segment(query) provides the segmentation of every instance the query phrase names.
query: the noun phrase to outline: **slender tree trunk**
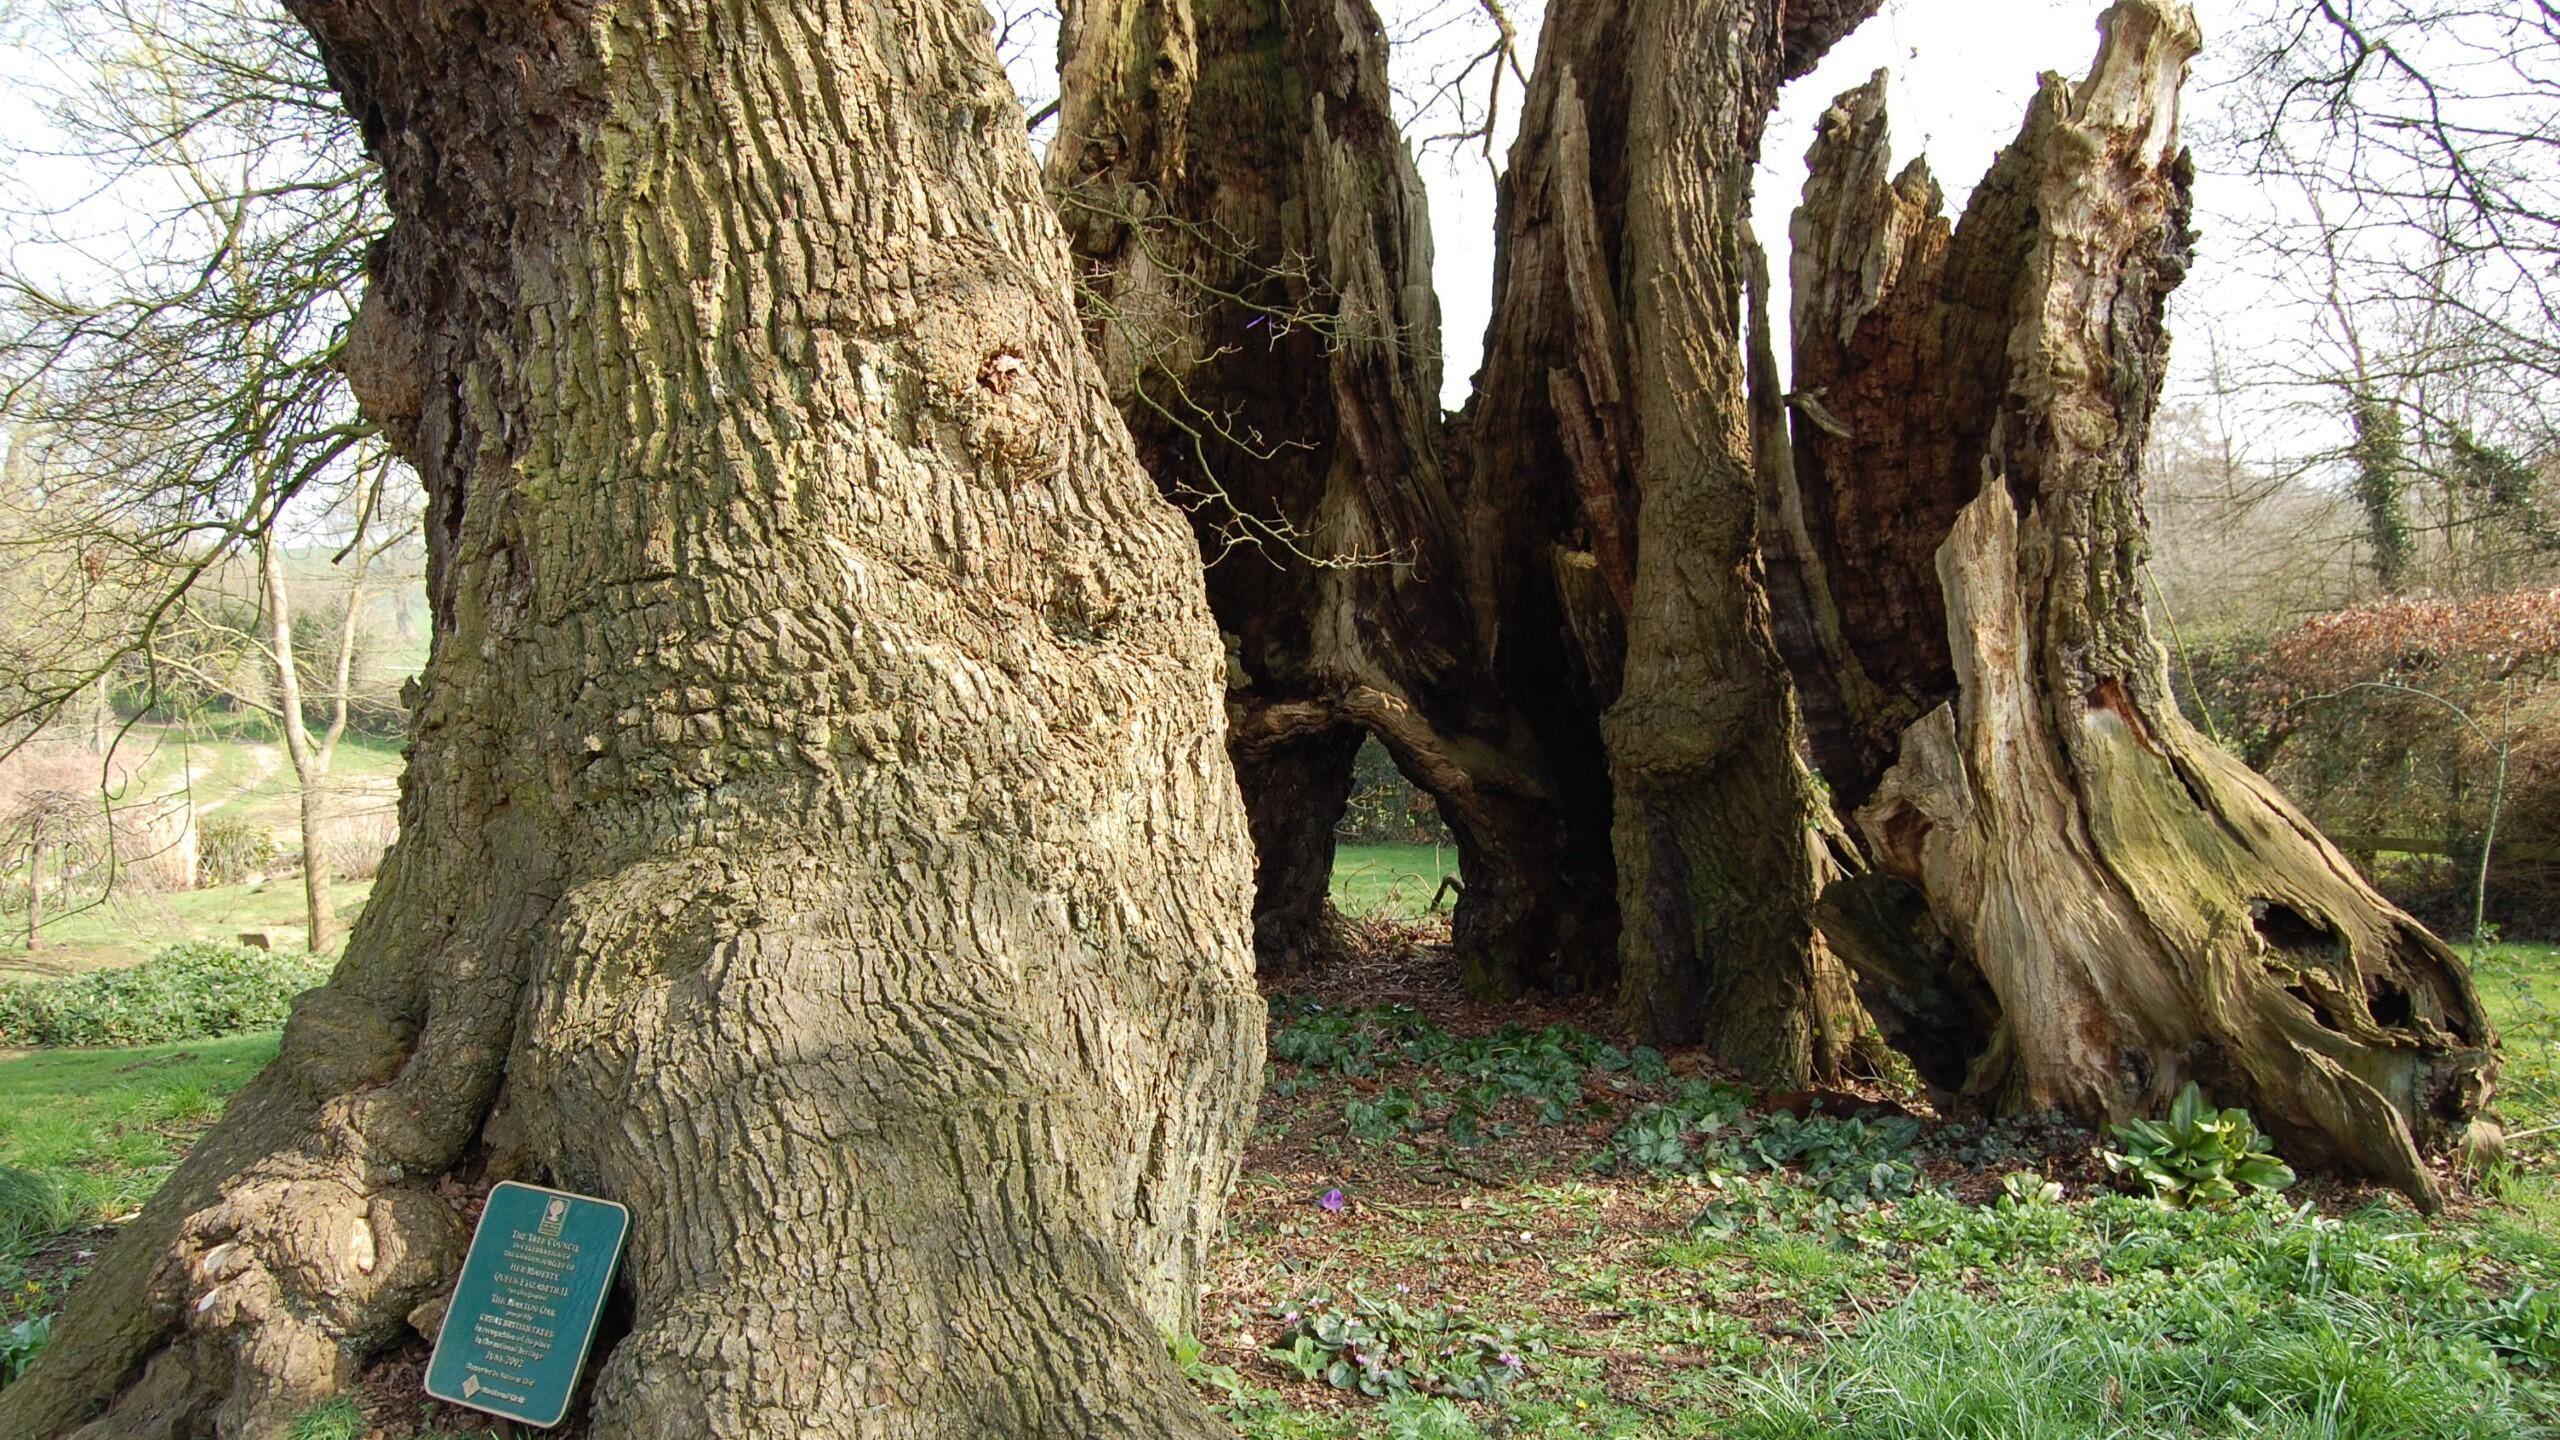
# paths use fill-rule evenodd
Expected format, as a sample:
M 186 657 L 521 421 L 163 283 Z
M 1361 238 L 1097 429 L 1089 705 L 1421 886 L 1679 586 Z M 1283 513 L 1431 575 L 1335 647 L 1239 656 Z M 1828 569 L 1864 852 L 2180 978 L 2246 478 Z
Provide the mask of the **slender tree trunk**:
M 41 820 L 31 825 L 28 852 L 28 899 L 25 938 L 25 950 L 32 952 L 40 948 L 43 902 L 41 864 L 45 854 Z
M 39 1364 L 0 1395 L 0 1435 L 276 1435 L 300 1407 L 345 1386 L 451 1283 L 480 1185 L 534 1177 L 628 1203 L 627 1331 L 607 1337 L 585 1409 L 589 1434 L 620 1436 L 1209 1436 L 1219 1431 L 1166 1357 L 1162 1329 L 1183 1326 L 1251 1112 L 1263 1033 L 1247 935 L 1249 859 L 1218 706 L 1222 663 L 1182 524 L 1148 484 L 1079 340 L 1063 250 L 977 5 L 948 0 L 757 9 L 639 0 L 576 8 L 300 0 L 385 172 L 395 219 L 346 360 L 360 396 L 427 482 L 434 636 L 393 850 L 333 983 L 299 1002 L 281 1051 L 78 1289 Z
M 336 925 L 324 844 L 328 772 L 336 734 L 333 727 L 327 747 L 315 743 L 308 727 L 293 636 L 290 592 L 272 532 L 260 539 L 258 561 L 269 624 L 268 650 L 276 681 L 277 715 L 296 780 L 306 917 L 306 950 L 323 954 L 335 941 Z M 343 717 L 344 679 L 342 670 L 338 699 Z
M 1922 167 L 1887 182 L 1881 80 L 1843 96 L 1824 120 L 1796 232 L 1797 445 L 1805 610 L 1782 628 L 1829 725 L 1815 746 L 1884 871 L 1919 890 L 1945 936 L 1946 992 L 1989 998 L 1966 1052 L 1961 1088 L 1997 1106 L 2118 1117 L 2157 1109 L 2189 1079 L 2256 1112 L 2294 1157 L 2376 1176 L 2431 1204 L 2439 1188 L 2422 1154 L 2468 1136 L 2488 1096 L 2492 1037 L 2462 965 L 2441 943 L 2382 899 L 2283 797 L 2183 721 L 2143 605 L 2140 458 L 2165 361 L 2164 301 L 2186 267 L 2189 163 L 2176 141 L 2176 94 L 2198 38 L 2191 15 L 2159 0 L 2125 0 L 2109 12 L 2097 65 L 2078 86 L 2052 79 L 1952 230 Z
M 1439 411 L 1439 315 L 1430 287 L 1430 237 L 1420 180 L 1392 116 L 1383 26 L 1366 0 L 1082 0 L 1064 13 L 1061 127 L 1047 175 L 1087 274 L 1089 327 L 1151 474 L 1191 514 L 1209 570 L 1210 601 L 1229 640 L 1237 764 L 1262 857 L 1259 940 L 1266 961 L 1302 954 L 1322 913 L 1335 825 L 1358 734 L 1375 734 L 1456 832 L 1466 879 L 1454 930 L 1467 973 L 1481 991 L 1605 984 L 1612 970 L 1605 798 L 1588 754 L 1559 759 L 1524 698 L 1486 658 L 1491 627 L 1464 582 L 1469 535 Z

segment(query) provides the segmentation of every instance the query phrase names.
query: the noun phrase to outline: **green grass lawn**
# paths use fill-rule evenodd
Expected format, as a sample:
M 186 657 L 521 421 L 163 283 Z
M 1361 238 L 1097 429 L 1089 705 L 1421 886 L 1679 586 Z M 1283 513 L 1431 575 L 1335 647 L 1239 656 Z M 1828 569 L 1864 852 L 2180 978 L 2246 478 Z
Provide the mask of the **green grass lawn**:
M 138 1206 L 165 1176 L 189 1141 L 217 1116 L 228 1098 L 277 1052 L 277 1035 L 267 1033 L 123 1050 L 40 1051 L 0 1061 L 0 1164 L 55 1176 L 87 1224 L 111 1218 Z
M 135 1209 L 159 1186 L 193 1140 L 218 1117 L 227 1101 L 277 1052 L 277 1035 L 268 1033 L 123 1050 L 34 1052 L 0 1060 L 0 1329 L 52 1310 L 86 1263 L 76 1241 L 42 1242 L 118 1219 Z
M 1334 906 L 1348 914 L 1419 918 L 1429 913 L 1444 878 L 1458 874 L 1458 856 L 1456 848 L 1398 844 L 1345 845 L 1338 846 L 1331 887 Z M 1445 913 L 1451 901 L 1443 897 L 1438 908 Z
M 2445 1217 L 2422 1218 L 2394 1198 L 2316 1180 L 2218 1212 L 2169 1213 L 2111 1188 L 2084 1132 L 2037 1123 L 1936 1127 L 1753 1111 L 1744 1092 L 1702 1077 L 1694 1057 L 1623 1049 L 1569 1026 L 1470 1033 L 1451 1017 L 1278 1002 L 1263 1109 L 1212 1265 L 1199 1336 L 1174 1351 L 1205 1397 L 1249 1440 L 1492 1440 L 1496 1437 L 1729 1437 L 1733 1440 L 2126 1440 L 2154 1436 L 2322 1440 L 2516 1440 L 2560 1434 L 2560 1131 L 2560 949 L 2509 944 L 2480 959 L 2476 977 L 2508 1044 L 2501 1107 L 2518 1140 L 2508 1167 Z M 124 1213 L 164 1176 L 182 1148 L 275 1050 L 272 1035 L 123 1051 L 42 1053 L 0 1060 L 0 1164 L 53 1180 L 72 1226 Z M 1345 847 L 1334 890 L 1344 907 L 1420 914 L 1438 874 L 1429 847 Z M 0 1322 L 59 1301 L 60 1267 L 12 1275 L 29 1251 L 0 1232 Z M 362 1403 L 331 1410 L 333 1434 L 371 1434 Z M 2066 1187 L 2059 1201 L 2003 1179 L 2032 1168 Z

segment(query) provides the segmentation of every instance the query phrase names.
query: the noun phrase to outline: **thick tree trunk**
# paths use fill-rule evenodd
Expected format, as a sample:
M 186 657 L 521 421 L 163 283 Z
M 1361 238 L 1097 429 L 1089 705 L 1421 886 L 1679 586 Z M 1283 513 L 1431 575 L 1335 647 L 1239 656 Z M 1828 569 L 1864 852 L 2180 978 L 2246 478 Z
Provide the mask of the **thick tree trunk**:
M 1830 726 L 1816 748 L 1885 871 L 1918 888 L 1953 944 L 1946 993 L 1988 997 L 1963 1088 L 1993 1104 L 2115 1118 L 2156 1109 L 2188 1079 L 2255 1111 L 2293 1156 L 2382 1178 L 2431 1204 L 2438 1190 L 2422 1154 L 2465 1137 L 2488 1097 L 2491 1036 L 2462 965 L 2443 945 L 2364 886 L 2351 865 L 2267 784 L 2192 730 L 2177 711 L 2141 598 L 2145 532 L 2138 467 L 2167 349 L 2161 312 L 2187 261 L 2188 161 L 2176 142 L 2176 95 L 2198 35 L 2182 6 L 2126 0 L 2109 13 L 2096 67 L 2077 87 L 2049 76 L 2020 137 L 1996 163 L 1952 233 L 1922 168 L 1886 183 L 1881 80 L 1843 97 L 1825 119 L 1796 232 L 1797 448 L 1806 609 L 1783 629 Z
M 1258 939 L 1266 961 L 1301 954 L 1317 934 L 1349 750 L 1362 730 L 1375 734 L 1456 831 L 1465 875 L 1455 938 L 1479 989 L 1581 988 L 1606 979 L 1611 952 L 1604 809 L 1581 770 L 1560 766 L 1482 651 L 1481 623 L 1462 581 L 1466 541 L 1439 412 L 1439 324 L 1422 187 L 1390 110 L 1383 25 L 1365 0 L 1084 0 L 1064 13 L 1061 129 L 1047 174 L 1086 274 L 1088 324 L 1149 471 L 1191 513 L 1208 566 L 1211 603 L 1230 642 L 1236 761 L 1262 857 Z
M 590 1392 L 589 1433 L 619 1437 L 1217 1434 L 1165 1355 L 1161 1328 L 1182 1325 L 1250 1113 L 1262 1041 L 1247 938 L 1249 860 L 1217 703 L 1221 665 L 1186 534 L 1141 473 L 1078 336 L 1063 253 L 977 5 L 958 0 L 749 9 L 657 0 L 572 8 L 300 0 L 386 174 L 395 217 L 348 362 L 361 396 L 426 478 L 436 632 L 403 793 L 403 831 L 334 981 L 299 1003 L 279 1057 L 100 1261 L 32 1373 L 0 1394 L 0 1435 L 272 1437 L 296 1410 L 344 1386 L 453 1280 L 474 1192 L 503 1176 L 540 1178 L 630 1204 L 626 1333 L 608 1337 Z
M 1496 307 L 1478 399 L 1469 416 L 1479 586 L 1499 620 L 1496 662 L 1569 696 L 1553 728 L 1580 737 L 1557 748 L 1596 755 L 1589 718 L 1603 712 L 1622 936 L 1621 1007 L 1632 1022 L 1667 1041 L 1703 1041 L 1756 1080 L 1791 1085 L 1834 1071 L 1862 1022 L 1812 917 L 1832 864 L 1824 810 L 1795 754 L 1797 723 L 1757 564 L 1759 492 L 1744 338 L 1747 194 L 1762 125 L 1783 77 L 1800 71 L 1874 6 L 1812 7 L 1789 23 L 1776 3 L 1579 0 L 1552 6 L 1503 195 Z M 1576 590 L 1555 580 L 1578 569 L 1604 582 Z

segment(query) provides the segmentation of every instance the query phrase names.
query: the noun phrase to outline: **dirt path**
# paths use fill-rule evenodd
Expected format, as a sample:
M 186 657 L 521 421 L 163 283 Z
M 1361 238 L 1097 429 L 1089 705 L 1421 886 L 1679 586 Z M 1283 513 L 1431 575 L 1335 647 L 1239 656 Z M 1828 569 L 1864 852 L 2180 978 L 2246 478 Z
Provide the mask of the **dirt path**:
M 248 759 L 248 770 L 234 781 L 220 780 L 220 750 L 207 744 L 193 747 L 182 764 L 176 781 L 160 792 L 159 799 L 188 795 L 198 816 L 213 813 L 253 793 L 284 767 L 284 755 L 280 746 L 272 744 L 248 744 L 229 747 Z

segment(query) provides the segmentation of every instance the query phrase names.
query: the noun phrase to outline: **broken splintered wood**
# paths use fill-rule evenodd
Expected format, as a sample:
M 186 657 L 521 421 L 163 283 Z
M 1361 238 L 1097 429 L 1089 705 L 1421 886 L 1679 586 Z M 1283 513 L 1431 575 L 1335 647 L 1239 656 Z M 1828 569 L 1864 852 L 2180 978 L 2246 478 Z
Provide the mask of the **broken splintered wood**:
M 1821 626 L 1854 663 L 1844 717 L 1831 749 L 1877 866 L 1915 886 L 1953 947 L 1944 993 L 1986 995 L 1963 1087 L 1988 1104 L 2116 1119 L 2157 1109 L 2191 1077 L 2229 1103 L 2248 1104 L 2297 1158 L 2379 1178 L 2431 1206 L 2441 1197 L 2427 1155 L 2484 1138 L 2492 1072 L 2489 1031 L 2459 960 L 2385 900 L 2273 788 L 2191 730 L 2175 706 L 2141 600 L 2139 458 L 2167 349 L 2160 310 L 2186 266 L 2187 162 L 2177 140 L 2176 94 L 2198 34 L 2183 6 L 2128 0 L 2108 12 L 2096 66 L 2076 87 L 2050 77 L 1960 224 L 1947 226 L 1917 166 L 1888 183 L 1881 81 L 1844 96 L 1827 118 L 1797 227 L 1797 383 L 1821 391 L 1822 417 L 1797 404 L 1797 494 Z

